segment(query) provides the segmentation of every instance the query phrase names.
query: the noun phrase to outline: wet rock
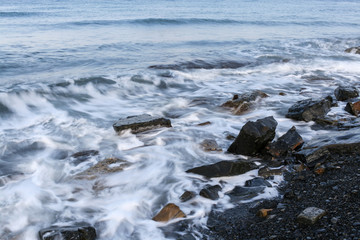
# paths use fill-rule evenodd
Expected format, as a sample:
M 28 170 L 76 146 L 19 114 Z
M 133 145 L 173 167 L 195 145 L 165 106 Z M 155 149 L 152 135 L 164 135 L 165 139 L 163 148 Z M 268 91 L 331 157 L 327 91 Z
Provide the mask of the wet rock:
M 267 167 L 263 167 L 259 169 L 258 174 L 260 176 L 266 178 L 276 175 L 282 175 L 282 174 L 284 170 L 284 168 L 272 169 L 271 169 Z
M 197 124 L 197 126 L 204 126 L 211 125 L 211 122 L 209 121 L 208 121 L 201 123 Z
M 172 203 L 170 203 L 161 209 L 161 210 L 157 215 L 152 218 L 152 220 L 159 222 L 167 222 L 173 219 L 180 218 L 185 218 L 186 216 L 181 210 L 178 206 Z
M 245 187 L 257 187 L 261 186 L 272 187 L 272 185 L 266 180 L 260 177 L 256 177 L 256 178 L 249 180 L 248 179 L 245 183 Z
M 359 96 L 359 93 L 356 87 L 350 86 L 340 86 L 336 88 L 334 92 L 335 96 L 338 101 L 345 101 L 349 99 L 355 98 Z
M 131 129 L 132 134 L 133 133 L 137 133 L 145 131 L 163 127 L 172 127 L 171 124 L 171 120 L 160 117 L 154 117 L 150 115 L 146 114 L 141 114 L 143 115 L 129 116 L 130 117 L 120 119 L 115 123 L 113 125 L 114 130 L 118 133 L 119 133 L 124 130 Z
M 221 186 L 219 185 L 208 185 L 208 184 L 200 191 L 199 195 L 205 198 L 212 199 L 210 200 L 215 200 L 219 199 L 219 197 L 218 192 L 222 190 Z
M 181 62 L 174 64 L 167 64 L 153 65 L 149 66 L 150 69 L 167 70 L 184 70 L 203 69 L 234 69 L 242 67 L 247 65 L 250 63 L 233 61 L 229 60 L 229 61 L 224 60 L 209 62 L 203 60 L 197 59 L 198 60 L 191 61 Z
M 275 142 L 271 143 L 268 148 L 270 150 L 268 150 L 271 155 L 275 157 L 283 156 L 287 155 L 287 153 L 297 149 L 301 148 L 304 142 L 301 136 L 297 132 L 295 127 L 293 126 L 291 129 L 282 136 Z
M 211 139 L 206 139 L 200 143 L 200 145 L 204 151 L 222 151 L 221 147 L 220 149 L 216 141 Z
M 236 201 L 250 199 L 256 196 L 264 191 L 265 187 L 263 186 L 253 187 L 249 187 L 235 186 L 235 188 L 231 190 L 232 191 L 226 193 L 227 196 L 228 194 L 231 198 L 232 199 Z
M 286 115 L 287 118 L 290 118 L 295 120 L 306 121 L 306 122 L 314 120 L 318 118 L 322 118 L 329 112 L 332 105 L 332 101 L 331 97 L 327 97 L 327 98 L 320 100 L 316 100 L 308 99 L 300 101 L 299 101 L 289 108 L 288 112 Z
M 186 191 L 178 198 L 182 201 L 180 202 L 185 202 L 190 200 L 194 198 L 196 195 L 196 193 L 191 191 Z
M 348 102 L 345 108 L 345 112 L 346 111 L 353 115 L 358 116 L 360 113 L 360 101 L 354 103 Z
M 99 151 L 95 150 L 85 150 L 87 151 L 82 151 L 72 154 L 71 157 L 75 159 L 74 160 L 73 162 L 76 164 L 78 164 L 89 159 L 90 158 L 94 156 L 99 155 Z
M 268 97 L 269 96 L 265 93 L 261 91 L 253 91 L 253 92 L 241 94 L 242 95 L 237 95 L 237 94 L 233 96 L 233 99 L 226 102 L 222 105 L 222 107 L 231 108 L 233 114 L 238 115 L 239 115 L 247 111 L 252 109 L 254 105 L 254 103 L 257 99 L 262 98 Z
M 274 138 L 275 134 L 275 130 L 277 126 L 276 120 L 272 116 L 260 119 L 255 122 L 250 121 L 245 124 L 241 129 L 239 134 L 235 140 L 228 149 L 228 152 L 236 154 L 241 154 L 246 155 L 253 156 L 260 153 L 270 141 Z
M 360 54 L 360 47 L 350 47 L 352 48 L 348 48 L 344 51 L 348 53 Z
M 297 221 L 302 224 L 308 225 L 312 225 L 314 224 L 322 217 L 326 214 L 326 211 L 315 207 L 308 207 L 301 213 L 297 216 Z
M 59 227 L 56 226 L 47 228 L 39 231 L 39 236 L 41 240 L 60 240 L 58 239 L 67 240 L 92 240 L 96 239 L 96 230 L 92 227 L 88 225 L 81 225 L 77 226 Z
M 249 171 L 257 168 L 256 164 L 252 162 L 243 160 L 238 160 L 236 161 L 221 161 L 217 163 L 209 165 L 206 165 L 190 169 L 185 172 L 189 173 L 193 173 L 201 175 L 209 178 L 227 176 L 233 176 L 242 174 Z

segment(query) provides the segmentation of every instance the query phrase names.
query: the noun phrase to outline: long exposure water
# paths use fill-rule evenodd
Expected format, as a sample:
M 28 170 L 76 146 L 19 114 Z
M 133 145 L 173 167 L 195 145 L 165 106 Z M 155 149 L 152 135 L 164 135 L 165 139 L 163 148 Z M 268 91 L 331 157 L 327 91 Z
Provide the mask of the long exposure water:
M 221 0 L 155 0 L 89 0 L 58 1 L 52 0 L 0 0 L 0 239 L 37 239 L 38 230 L 54 225 L 70 225 L 77 222 L 86 222 L 96 227 L 99 239 L 166 239 L 160 224 L 150 219 L 168 202 L 178 204 L 195 226 L 203 226 L 213 203 L 220 209 L 232 206 L 224 192 L 257 174 L 255 170 L 238 177 L 227 178 L 219 200 L 213 201 L 198 196 L 190 203 L 180 203 L 179 196 L 186 190 L 197 192 L 208 183 L 218 184 L 223 178 L 209 180 L 184 172 L 189 168 L 240 157 L 225 153 L 232 141 L 225 138 L 230 133 L 236 136 L 243 125 L 249 120 L 272 116 L 278 121 L 277 138 L 294 125 L 306 142 L 317 141 L 338 142 L 336 130 L 314 130 L 313 123 L 297 122 L 284 117 L 288 108 L 298 100 L 332 95 L 335 88 L 342 84 L 360 87 L 360 55 L 345 53 L 346 48 L 360 45 L 360 2 L 356 0 Z M 173 126 L 136 135 L 129 132 L 117 136 L 111 125 L 119 118 L 144 113 L 170 118 Z M 237 116 L 219 107 L 236 93 L 245 93 L 260 89 L 270 96 L 258 103 L 256 110 Z M 122 171 L 102 175 L 95 178 L 77 178 L 78 174 L 106 158 L 112 157 L 127 161 Z M 216 139 L 223 152 L 205 152 L 198 145 L 205 139 Z M 96 150 L 100 153 L 79 162 L 70 155 L 83 150 Z M 347 114 L 342 110 L 345 104 L 341 103 L 328 114 L 340 118 Z M 347 140 L 359 140 L 359 128 L 353 128 Z M 257 197 L 273 197 L 277 195 L 275 187 Z M 211 125 L 201 126 L 196 125 L 210 120 Z M 201 234 L 194 231 L 194 237 L 201 238 Z M 271 183 L 275 185 L 282 179 L 277 178 Z

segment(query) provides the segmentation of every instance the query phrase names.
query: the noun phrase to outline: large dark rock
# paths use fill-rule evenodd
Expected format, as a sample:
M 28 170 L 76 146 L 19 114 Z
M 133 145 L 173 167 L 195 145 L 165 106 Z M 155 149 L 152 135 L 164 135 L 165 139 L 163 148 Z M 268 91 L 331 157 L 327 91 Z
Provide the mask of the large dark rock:
M 299 101 L 289 108 L 288 112 L 286 115 L 287 118 L 289 118 L 302 121 L 306 121 L 306 122 L 314 120 L 318 118 L 322 118 L 329 112 L 332 105 L 332 101 L 331 97 L 328 97 L 322 100 L 314 100 L 310 99 Z
M 348 48 L 344 51 L 348 53 L 360 54 L 360 47 L 350 47 L 352 48 Z
M 283 156 L 287 155 L 287 153 L 297 149 L 301 148 L 304 142 L 301 136 L 297 132 L 295 127 L 294 126 L 290 129 L 282 136 L 275 142 L 271 143 L 268 147 L 268 150 L 271 155 L 275 157 Z
M 143 115 L 132 116 L 128 116 L 130 117 L 120 119 L 115 123 L 113 125 L 114 130 L 119 133 L 124 130 L 129 129 L 131 129 L 132 134 L 133 133 L 137 133 L 162 127 L 172 127 L 171 124 L 171 120 L 160 117 L 154 117 L 150 115 L 146 114 L 141 114 Z
M 261 177 L 257 177 L 246 181 L 245 183 L 245 187 L 257 187 L 261 186 L 272 187 L 272 186 L 268 181 Z
M 88 225 L 79 224 L 79 226 L 57 227 L 59 226 L 50 227 L 39 231 L 39 236 L 41 240 L 92 240 L 96 239 L 96 230 L 92 227 Z
M 245 124 L 242 128 L 239 134 L 235 140 L 228 149 L 228 152 L 236 154 L 240 154 L 252 156 L 260 153 L 269 142 L 272 141 L 275 135 L 275 130 L 277 126 L 276 120 L 272 116 L 260 119 L 255 122 L 250 121 Z
M 193 173 L 201 175 L 209 178 L 227 176 L 233 176 L 242 174 L 249 171 L 257 168 L 256 164 L 252 162 L 243 160 L 239 160 L 237 161 L 221 161 L 214 164 L 201 166 L 199 167 L 193 168 L 186 171 L 188 173 Z
M 360 101 L 354 103 L 348 102 L 345 108 L 345 110 L 351 114 L 356 115 L 354 116 L 358 116 L 360 113 Z
M 350 86 L 338 86 L 334 91 L 335 96 L 338 101 L 345 101 L 349 99 L 355 98 L 359 96 L 359 93 L 356 87 Z
M 234 186 L 236 187 L 229 192 L 225 193 L 230 196 L 231 199 L 237 201 L 241 200 L 245 200 L 250 199 L 255 197 L 264 191 L 265 187 L 265 186 L 246 187 L 240 186 Z
M 222 190 L 221 186 L 219 185 L 211 185 L 207 184 L 200 192 L 199 195 L 205 198 L 212 199 L 210 200 L 215 200 L 219 199 L 219 197 L 218 192 Z
M 254 103 L 257 99 L 262 98 L 268 97 L 269 96 L 265 93 L 257 90 L 249 93 L 245 93 L 240 95 L 234 95 L 232 100 L 230 100 L 226 102 L 221 106 L 223 107 L 230 108 L 233 114 L 238 115 L 239 115 L 247 111 L 252 109 L 254 105 Z

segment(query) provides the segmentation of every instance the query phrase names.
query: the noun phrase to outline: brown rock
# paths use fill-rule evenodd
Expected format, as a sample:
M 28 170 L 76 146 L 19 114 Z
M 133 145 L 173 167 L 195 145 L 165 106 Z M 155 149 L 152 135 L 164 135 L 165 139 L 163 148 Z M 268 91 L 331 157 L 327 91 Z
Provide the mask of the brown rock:
M 268 216 L 268 213 L 272 211 L 274 209 L 260 209 L 257 214 L 257 216 L 264 218 Z
M 205 139 L 204 141 L 200 143 L 201 146 L 204 151 L 220 151 L 223 149 L 219 148 L 219 147 L 216 141 L 211 139 Z
M 271 169 L 267 167 L 262 167 L 264 168 L 260 168 L 258 172 L 258 175 L 265 178 L 276 175 L 282 175 L 283 172 L 285 168 L 284 167 L 276 169 Z
M 295 127 L 294 126 L 289 130 L 275 142 L 272 143 L 267 147 L 270 154 L 275 157 L 284 156 L 290 152 L 297 149 L 301 148 L 304 142 L 301 136 L 297 132 Z
M 160 117 L 154 117 L 150 115 L 146 114 L 141 114 L 143 115 L 131 116 L 130 116 L 126 118 L 122 118 L 120 119 L 115 123 L 113 125 L 114 130 L 118 133 L 120 133 L 124 130 L 131 129 L 132 134 L 133 133 L 138 133 L 158 128 L 165 127 L 172 127 L 171 124 L 171 120 Z
M 348 53 L 360 54 L 360 47 L 350 47 L 352 48 L 348 48 L 344 51 Z
M 197 124 L 197 126 L 204 126 L 209 125 L 212 123 L 209 121 L 208 121 L 201 123 Z
M 233 99 L 226 102 L 221 106 L 223 107 L 230 108 L 233 114 L 238 115 L 240 115 L 250 110 L 254 107 L 254 104 L 257 99 L 262 98 L 268 97 L 269 96 L 265 93 L 261 91 L 253 91 L 253 92 L 241 94 L 242 95 L 234 94 Z
M 348 102 L 345 108 L 346 111 L 353 115 L 358 116 L 360 113 L 360 101 L 353 103 Z
M 178 198 L 182 201 L 180 202 L 185 202 L 190 200 L 196 196 L 196 193 L 191 191 L 186 191 Z
M 126 167 L 130 165 L 129 163 L 123 160 L 116 158 L 108 158 L 101 161 L 99 162 L 93 166 L 83 172 L 79 173 L 76 177 L 78 179 L 90 179 L 88 180 L 94 179 L 99 175 L 108 173 L 112 173 L 121 171 Z
M 161 209 L 161 210 L 157 215 L 152 218 L 152 220 L 159 222 L 167 222 L 173 219 L 180 218 L 185 218 L 186 216 L 181 210 L 178 206 L 172 203 L 170 203 Z

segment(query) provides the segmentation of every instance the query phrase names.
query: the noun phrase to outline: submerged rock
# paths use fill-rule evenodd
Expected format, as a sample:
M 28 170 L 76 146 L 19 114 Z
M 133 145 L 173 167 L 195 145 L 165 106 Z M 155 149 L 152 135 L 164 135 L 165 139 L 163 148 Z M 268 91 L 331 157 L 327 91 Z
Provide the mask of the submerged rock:
M 120 119 L 115 123 L 113 125 L 114 130 L 118 133 L 119 133 L 124 130 L 131 129 L 132 134 L 133 133 L 137 133 L 145 131 L 163 127 L 172 127 L 171 124 L 171 120 L 160 117 L 156 117 L 146 114 L 141 114 L 143 115 L 129 116 L 130 117 Z
M 189 173 L 193 173 L 201 175 L 209 178 L 227 176 L 233 176 L 242 174 L 249 171 L 257 168 L 256 164 L 252 162 L 243 160 L 239 160 L 237 161 L 221 161 L 217 163 L 209 165 L 206 165 L 190 169 L 185 172 Z
M 238 115 L 239 115 L 247 111 L 252 109 L 254 105 L 254 103 L 257 99 L 262 98 L 268 97 L 269 96 L 265 93 L 261 91 L 254 91 L 249 93 L 245 93 L 240 95 L 237 94 L 233 96 L 233 99 L 226 102 L 221 106 L 223 107 L 230 108 L 233 114 Z
M 222 190 L 221 186 L 219 185 L 207 185 L 200 191 L 199 195 L 205 198 L 212 199 L 210 200 L 215 200 L 219 199 L 219 197 L 218 192 Z
M 56 226 L 43 229 L 39 231 L 39 236 L 41 240 L 60 240 L 58 239 L 67 240 L 92 240 L 96 239 L 96 230 L 92 227 L 88 225 L 81 225 L 77 226 L 73 226 L 61 227 Z
M 252 156 L 260 153 L 264 148 L 275 136 L 275 130 L 277 126 L 276 120 L 272 116 L 260 119 L 255 122 L 250 121 L 245 124 L 242 128 L 239 134 L 235 140 L 228 149 L 228 152 L 236 154 L 240 154 Z
M 211 139 L 206 139 L 200 143 L 200 145 L 204 151 L 222 151 L 221 147 L 220 149 L 216 141 Z
M 232 200 L 236 201 L 243 200 L 251 199 L 251 198 L 255 197 L 264 191 L 265 187 L 266 186 L 247 187 L 239 186 L 235 186 L 235 188 L 225 194 L 230 196 Z
M 185 218 L 186 216 L 181 210 L 178 206 L 172 203 L 169 203 L 161 209 L 161 210 L 157 215 L 152 218 L 152 220 L 159 222 L 167 222 L 173 219 L 180 218 Z
M 334 92 L 335 96 L 338 101 L 346 101 L 346 100 L 354 98 L 359 96 L 359 93 L 356 87 L 350 86 L 340 86 L 336 88 Z
M 272 187 L 272 185 L 266 180 L 260 177 L 257 177 L 246 181 L 245 183 L 245 187 L 257 187 L 261 186 Z
M 354 103 L 348 102 L 345 108 L 346 111 L 353 115 L 358 116 L 360 113 L 360 101 Z
M 359 47 L 354 47 L 348 48 L 344 51 L 348 53 L 360 54 L 360 45 Z
M 179 198 L 181 202 L 185 202 L 188 201 L 192 199 L 196 196 L 196 193 L 192 191 L 185 191 Z
M 322 118 L 323 117 L 329 112 L 332 105 L 332 101 L 331 97 L 327 97 L 327 98 L 320 100 L 316 100 L 308 99 L 300 101 L 299 101 L 289 108 L 288 112 L 286 115 L 287 118 L 290 118 L 295 120 L 306 121 L 306 122 L 314 120 L 318 118 Z
M 326 211 L 315 207 L 308 207 L 301 213 L 297 216 L 297 221 L 302 224 L 309 225 L 315 224 L 318 220 L 326 214 Z
M 78 164 L 91 158 L 91 157 L 99 155 L 99 151 L 95 150 L 85 150 L 87 151 L 82 151 L 72 154 L 71 157 L 75 159 L 74 160 L 73 162 L 76 164 Z
M 304 142 L 301 136 L 297 132 L 295 127 L 294 126 L 290 129 L 282 136 L 275 142 L 271 143 L 268 147 L 268 151 L 272 156 L 276 157 L 283 156 L 287 155 L 287 153 L 297 149 L 301 148 Z
M 249 64 L 249 63 L 244 62 L 230 61 L 224 60 L 209 62 L 203 60 L 197 59 L 198 60 L 191 61 L 181 62 L 174 64 L 167 64 L 153 65 L 149 66 L 150 69 L 169 70 L 184 70 L 203 69 L 234 69 L 238 68 L 243 67 Z

